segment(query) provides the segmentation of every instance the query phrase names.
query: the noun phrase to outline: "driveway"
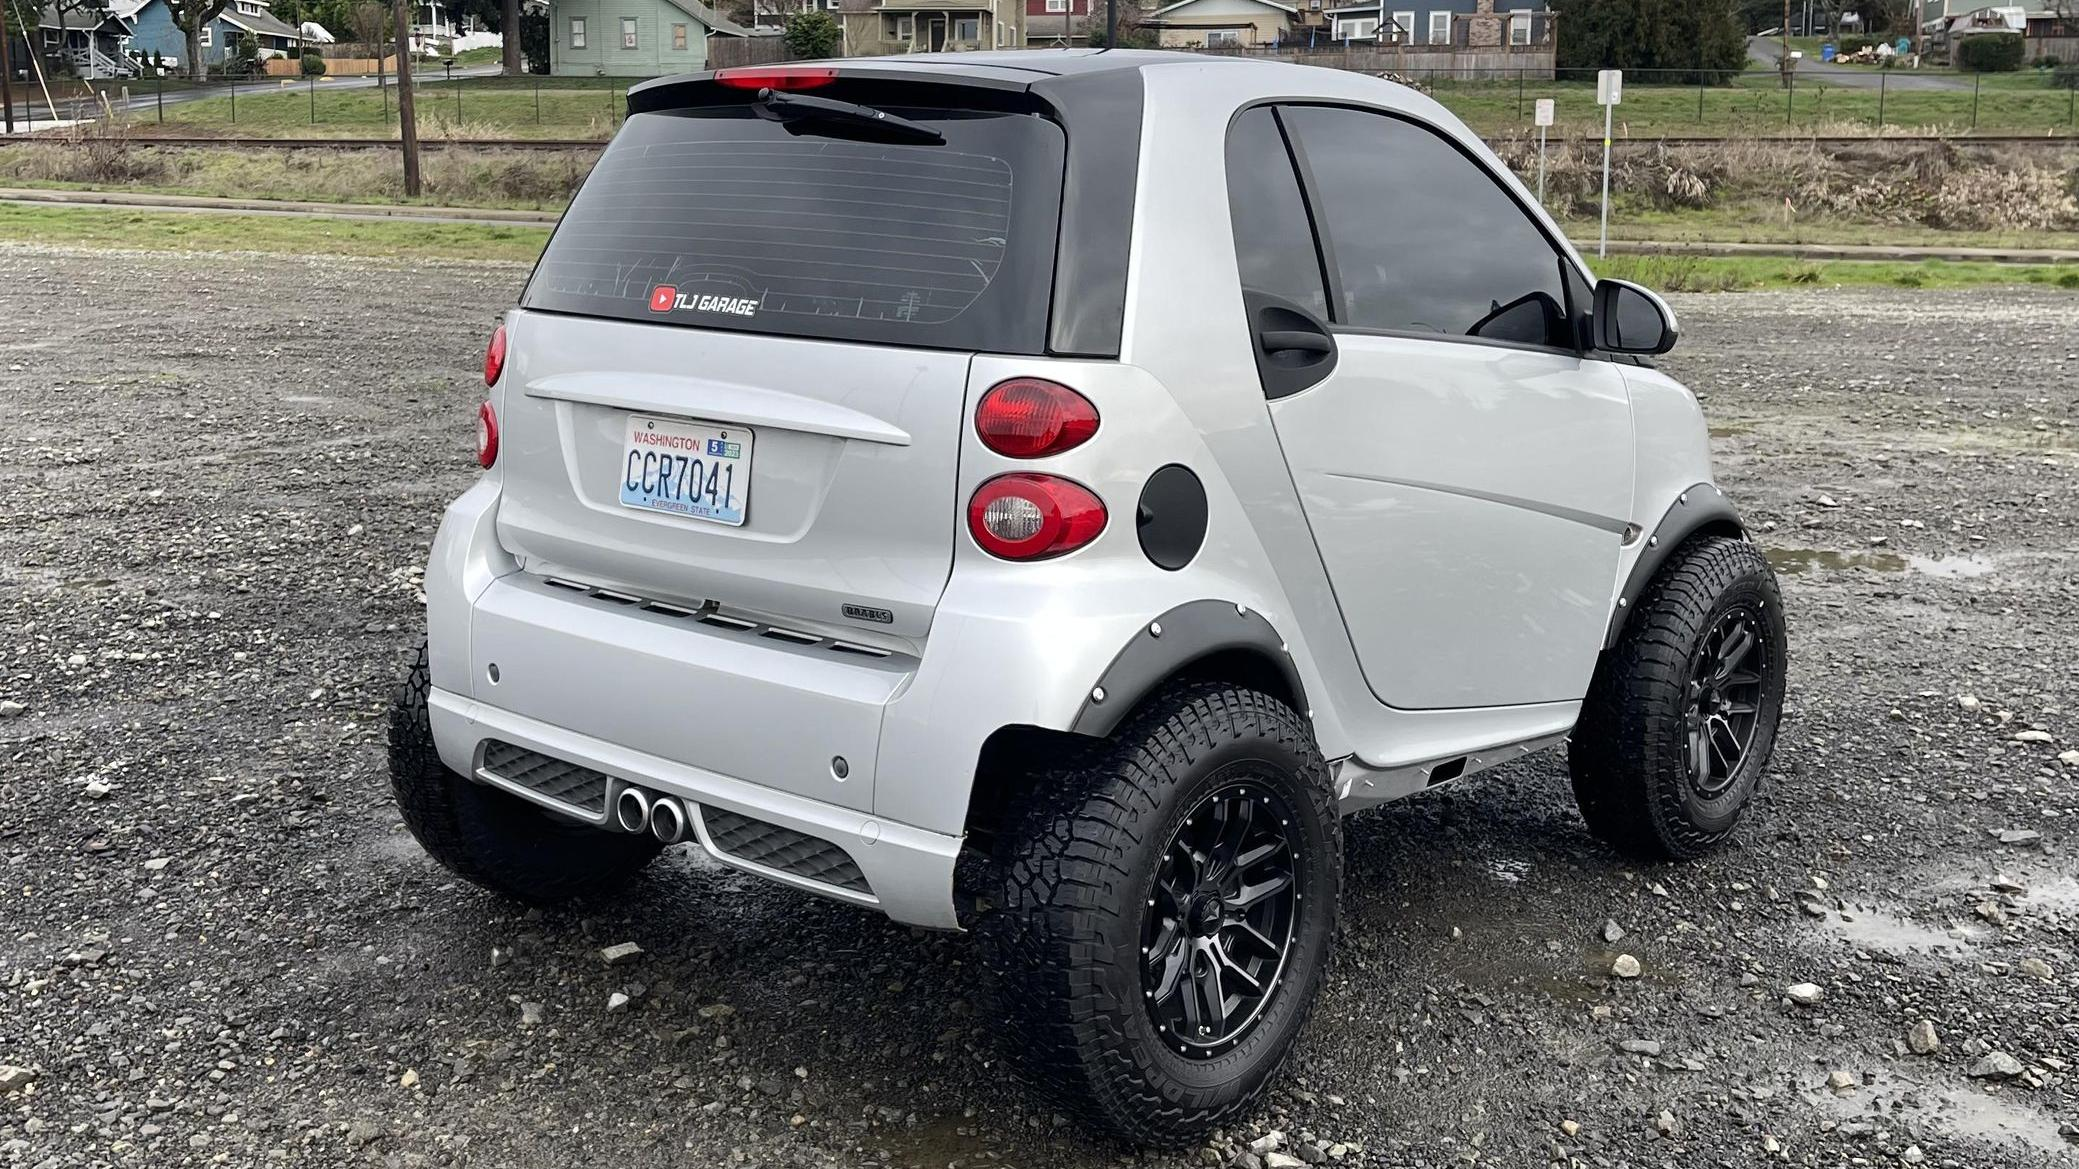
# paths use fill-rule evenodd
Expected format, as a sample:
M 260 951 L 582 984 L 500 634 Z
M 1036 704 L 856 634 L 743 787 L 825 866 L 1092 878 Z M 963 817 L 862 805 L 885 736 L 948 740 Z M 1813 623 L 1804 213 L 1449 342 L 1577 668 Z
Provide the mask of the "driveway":
M 1813 80 L 1835 87 L 1874 90 L 1881 87 L 1894 91 L 1969 91 L 1973 86 L 1955 75 L 1897 68 L 1884 71 L 1863 67 L 1827 63 L 1809 55 L 1797 63 L 1797 75 L 1801 83 Z M 1783 53 L 1782 41 L 1774 38 L 1754 37 L 1748 41 L 1749 58 L 1773 70 L 1777 68 Z

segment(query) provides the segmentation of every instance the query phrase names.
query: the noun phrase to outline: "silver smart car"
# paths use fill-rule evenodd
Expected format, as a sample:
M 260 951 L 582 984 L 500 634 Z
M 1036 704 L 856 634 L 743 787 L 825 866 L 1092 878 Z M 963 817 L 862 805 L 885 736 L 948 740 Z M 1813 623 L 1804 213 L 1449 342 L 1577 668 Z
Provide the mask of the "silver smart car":
M 613 888 L 669 845 L 689 840 L 722 863 L 928 928 L 973 928 L 1002 978 L 1016 1047 L 1040 1083 L 1095 1128 L 1154 1143 L 1189 1139 L 1250 1106 L 1293 1046 L 1329 960 L 1341 874 L 1341 817 L 1563 742 L 1588 829 L 1637 857 L 1692 857 L 1727 837 L 1762 777 L 1781 708 L 1788 646 L 1776 581 L 1713 480 L 1698 401 L 1650 362 L 1676 341 L 1674 315 L 1642 288 L 1594 277 L 1519 182 L 1445 109 L 1406 87 L 1331 69 L 1159 53 L 1035 51 L 874 59 L 702 73 L 647 83 L 490 343 L 478 481 L 446 511 L 427 572 L 428 641 L 392 712 L 392 778 L 406 823 L 441 863 L 503 894 L 544 901 Z

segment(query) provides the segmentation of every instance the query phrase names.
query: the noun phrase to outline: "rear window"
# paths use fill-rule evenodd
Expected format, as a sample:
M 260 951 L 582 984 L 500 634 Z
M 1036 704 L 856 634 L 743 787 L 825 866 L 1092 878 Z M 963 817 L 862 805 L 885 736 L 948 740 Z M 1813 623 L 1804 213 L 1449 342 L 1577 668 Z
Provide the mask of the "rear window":
M 1032 114 L 886 108 L 943 134 L 943 145 L 861 141 L 824 126 L 775 123 L 735 107 L 632 114 L 584 184 L 548 245 L 521 301 L 529 309 L 721 329 L 990 352 L 1041 353 L 1045 347 L 1062 176 L 1063 136 L 1056 124 Z

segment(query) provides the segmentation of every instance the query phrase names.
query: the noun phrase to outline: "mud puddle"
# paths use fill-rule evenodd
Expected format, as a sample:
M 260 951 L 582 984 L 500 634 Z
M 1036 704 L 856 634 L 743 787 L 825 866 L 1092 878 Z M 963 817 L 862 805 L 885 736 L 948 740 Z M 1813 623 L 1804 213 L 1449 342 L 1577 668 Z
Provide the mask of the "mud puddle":
M 1967 554 L 1932 557 L 1875 550 L 1838 551 L 1803 548 L 1771 548 L 1765 553 L 1769 561 L 1780 574 L 1802 575 L 1860 569 L 1889 574 L 1909 572 L 1940 579 L 1974 579 L 1993 574 L 1997 567 L 1989 557 Z

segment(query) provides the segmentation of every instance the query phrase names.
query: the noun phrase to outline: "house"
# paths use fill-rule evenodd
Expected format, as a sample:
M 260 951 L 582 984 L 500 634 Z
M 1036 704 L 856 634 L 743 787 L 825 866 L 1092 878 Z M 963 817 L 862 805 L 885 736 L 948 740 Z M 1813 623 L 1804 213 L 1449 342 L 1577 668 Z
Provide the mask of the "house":
M 1084 44 L 1093 14 L 1101 33 L 1106 16 L 1102 0 L 1025 0 L 1025 44 L 1035 47 L 1061 47 Z M 1129 7 L 1134 0 L 1124 0 Z
M 842 56 L 863 56 L 917 52 L 977 50 L 1021 47 L 1025 42 L 1025 0 L 838 0 L 843 27 Z
M 63 13 L 46 6 L 40 12 L 35 43 L 48 71 L 61 64 L 77 76 L 89 79 L 136 76 L 139 71 L 123 50 L 131 28 L 113 9 L 77 9 Z
M 550 0 L 550 71 L 552 75 L 651 77 L 701 70 L 707 66 L 709 36 L 746 36 L 750 32 L 723 17 L 701 0 Z
M 753 0 L 752 6 L 753 22 L 751 28 L 754 33 L 766 31 L 777 32 L 783 30 L 788 18 L 802 12 L 818 10 L 827 12 L 842 23 L 840 0 Z
M 1155 11 L 1143 24 L 1157 32 L 1160 48 L 1213 48 L 1236 49 L 1274 46 L 1291 40 L 1298 9 L 1275 0 L 1179 0 Z
M 268 0 L 232 0 L 219 15 L 205 24 L 200 32 L 200 46 L 205 62 L 213 68 L 221 65 L 241 40 L 250 40 L 261 59 L 284 55 L 302 39 L 298 31 L 272 15 Z M 133 57 L 150 58 L 154 53 L 168 62 L 188 67 L 186 35 L 173 22 L 165 0 L 146 0 L 131 11 L 127 18 L 131 31 L 127 49 Z
M 1518 0 L 1497 4 L 1492 0 L 1424 0 L 1417 6 L 1403 7 L 1391 0 L 1383 4 L 1339 4 L 1326 9 L 1310 8 L 1302 10 L 1302 25 L 1321 24 L 1332 42 L 1375 42 L 1382 21 L 1387 32 L 1383 43 L 1406 46 L 1528 46 L 1548 43 L 1553 22 L 1548 16 L 1548 0 Z

